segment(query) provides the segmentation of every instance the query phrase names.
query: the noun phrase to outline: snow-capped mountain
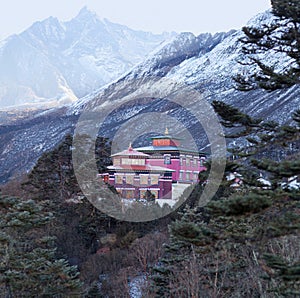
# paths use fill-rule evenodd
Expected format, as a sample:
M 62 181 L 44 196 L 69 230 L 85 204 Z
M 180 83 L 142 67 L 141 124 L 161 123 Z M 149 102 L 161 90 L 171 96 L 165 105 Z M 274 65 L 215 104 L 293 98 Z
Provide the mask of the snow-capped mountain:
M 269 92 L 260 89 L 249 92 L 237 91 L 234 87 L 233 75 L 243 72 L 247 74 L 247 66 L 237 63 L 245 59 L 241 51 L 242 45 L 240 40 L 243 35 L 242 30 L 233 30 L 226 33 L 218 33 L 214 35 L 208 33 L 195 36 L 191 33 L 182 33 L 173 38 L 170 42 L 163 44 L 135 68 L 122 78 L 102 89 L 98 93 L 81 100 L 71 106 L 69 113 L 79 112 L 87 104 L 96 106 L 113 104 L 114 99 L 119 99 L 130 90 L 132 92 L 139 87 L 137 81 L 156 80 L 163 77 L 168 79 L 172 83 L 184 84 L 200 92 L 203 98 L 210 102 L 214 100 L 221 100 L 241 108 L 249 114 L 282 122 L 287 121 L 292 111 L 299 107 L 300 99 L 297 95 L 299 91 L 299 85 L 287 89 Z M 274 17 L 269 10 L 258 15 L 249 21 L 247 26 L 258 26 L 265 23 L 270 23 Z M 264 58 L 271 66 L 284 61 L 282 57 L 267 54 Z
M 18 35 L 11 36 L 0 43 L 0 108 L 25 104 L 44 103 L 56 105 L 72 102 L 119 77 L 145 58 L 147 54 L 153 50 L 162 42 L 177 34 L 169 33 L 157 35 L 146 32 L 132 30 L 128 27 L 113 23 L 106 19 L 101 19 L 94 13 L 84 7 L 75 18 L 66 22 L 60 22 L 57 18 L 51 17 L 43 21 L 34 23 L 30 28 Z
M 30 169 L 42 153 L 56 145 L 66 133 L 73 132 L 79 116 L 87 106 L 96 111 L 98 107 L 113 110 L 113 115 L 106 120 L 107 126 L 106 136 L 112 135 L 122 124 L 141 113 L 153 112 L 160 113 L 175 118 L 189 130 L 200 148 L 205 148 L 208 143 L 207 138 L 192 117 L 187 116 L 179 107 L 167 105 L 159 97 L 145 98 L 141 97 L 140 101 L 115 108 L 128 94 L 134 94 L 143 85 L 146 94 L 160 78 L 165 80 L 164 88 L 172 91 L 173 86 L 185 84 L 201 93 L 203 99 L 209 102 L 216 99 L 221 100 L 238 107 L 253 116 L 272 119 L 281 122 L 288 121 L 293 110 L 299 108 L 300 100 L 300 87 L 296 85 L 288 89 L 269 92 L 261 90 L 256 90 L 249 92 L 242 92 L 234 89 L 232 75 L 240 71 L 246 71 L 236 62 L 243 59 L 239 40 L 243 33 L 239 30 L 226 33 L 194 35 L 190 33 L 182 33 L 174 37 L 171 41 L 163 43 L 158 47 L 144 60 L 126 74 L 112 83 L 85 97 L 68 107 L 53 110 L 17 124 L 0 128 L 0 181 L 4 181 L 15 175 Z M 201 115 L 202 107 L 200 102 L 193 98 L 185 98 L 185 107 L 189 108 L 196 115 Z M 269 11 L 252 18 L 249 24 L 254 26 L 263 22 L 269 22 L 273 17 Z M 139 129 L 147 128 L 147 124 L 140 120 Z M 179 126 L 170 128 L 171 133 L 180 130 Z M 277 57 L 266 57 L 271 60 L 277 61 Z

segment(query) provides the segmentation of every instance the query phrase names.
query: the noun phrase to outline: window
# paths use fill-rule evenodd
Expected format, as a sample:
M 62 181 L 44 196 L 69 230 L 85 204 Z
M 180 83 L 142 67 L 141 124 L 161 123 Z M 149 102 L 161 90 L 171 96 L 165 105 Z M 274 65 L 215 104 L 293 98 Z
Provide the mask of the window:
M 140 198 L 144 198 L 145 196 L 146 190 L 140 190 Z
M 194 167 L 197 167 L 198 159 L 194 158 L 193 161 Z
M 130 164 L 130 159 L 128 158 L 122 158 L 122 164 L 125 165 L 130 165 L 131 163 Z
M 148 175 L 142 175 L 141 173 L 140 178 L 140 184 L 144 185 L 148 185 Z
M 179 180 L 183 180 L 183 171 L 180 171 L 179 174 Z
M 122 164 L 125 165 L 145 165 L 145 159 L 134 159 L 126 158 L 122 158 Z
M 145 165 L 145 160 L 143 159 L 132 159 L 131 162 L 132 165 Z
M 123 175 L 115 175 L 115 183 L 118 184 L 122 184 L 123 182 Z
M 190 166 L 190 158 L 188 157 L 186 157 L 186 166 Z
M 182 167 L 183 163 L 183 156 L 180 156 L 180 164 Z
M 114 158 L 113 163 L 115 165 L 120 165 L 120 158 Z
M 147 195 L 152 197 L 153 195 L 153 199 L 157 199 L 158 197 L 158 190 L 149 189 L 147 190 L 140 190 L 140 198 L 147 199 Z
M 196 172 L 194 172 L 194 181 L 198 181 L 198 173 Z
M 204 161 L 201 157 L 200 161 L 200 165 L 202 168 L 203 164 L 203 160 Z
M 126 183 L 129 184 L 133 184 L 134 182 L 134 175 L 126 175 Z
M 136 196 L 134 196 L 134 193 L 135 195 L 134 190 L 126 190 L 125 193 L 125 198 L 128 199 L 132 199 Z
M 150 180 L 151 180 L 150 184 L 153 185 L 157 185 L 159 181 L 159 175 L 150 175 Z
M 171 155 L 167 154 L 169 155 L 165 154 L 167 155 L 164 155 L 164 164 L 168 164 L 167 165 L 171 164 Z
M 151 190 L 151 192 L 155 197 L 156 200 L 158 197 L 158 190 Z
M 190 180 L 190 173 L 188 172 L 186 172 L 186 180 Z

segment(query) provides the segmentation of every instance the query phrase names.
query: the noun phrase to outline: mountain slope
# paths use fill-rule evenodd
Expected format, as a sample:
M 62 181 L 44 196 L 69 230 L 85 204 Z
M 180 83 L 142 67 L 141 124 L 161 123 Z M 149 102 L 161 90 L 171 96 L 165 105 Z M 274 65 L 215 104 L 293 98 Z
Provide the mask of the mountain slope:
M 269 92 L 260 89 L 249 92 L 245 92 L 237 91 L 234 87 L 234 83 L 232 76 L 240 72 L 247 72 L 247 67 L 241 65 L 237 62 L 244 59 L 241 49 L 242 45 L 239 40 L 243 35 L 242 30 L 225 33 L 219 33 L 212 36 L 211 34 L 202 34 L 196 37 L 189 33 L 183 33 L 174 38 L 173 41 L 159 48 L 150 56 L 136 67 L 124 77 L 98 92 L 98 94 L 78 102 L 70 109 L 70 113 L 79 112 L 84 105 L 91 101 L 94 106 L 105 104 L 110 105 L 114 98 L 118 99 L 129 90 L 132 92 L 137 88 L 136 84 L 136 80 L 157 80 L 158 78 L 165 77 L 171 82 L 181 84 L 183 83 L 201 93 L 202 97 L 208 101 L 217 100 L 221 100 L 241 108 L 249 114 L 272 119 L 281 122 L 287 121 L 291 112 L 299 106 L 299 86 L 297 85 L 292 88 Z M 273 15 L 268 11 L 258 15 L 249 21 L 248 25 L 254 26 L 272 21 Z M 266 56 L 270 64 L 274 64 L 278 62 L 278 57 L 270 57 Z
M 122 105 L 116 109 L 126 95 L 134 94 L 142 84 L 146 94 L 151 90 L 152 86 L 162 78 L 166 80 L 165 89 L 172 90 L 173 86 L 185 84 L 199 92 L 203 98 L 209 102 L 216 99 L 236 106 L 253 116 L 268 118 L 281 122 L 288 121 L 292 111 L 298 108 L 300 103 L 300 89 L 298 85 L 288 89 L 270 92 L 259 90 L 244 93 L 234 89 L 232 75 L 241 70 L 241 66 L 237 63 L 237 59 L 243 59 L 239 39 L 242 35 L 242 31 L 231 31 L 227 33 L 209 34 L 202 34 L 197 37 L 189 33 L 183 33 L 175 37 L 171 41 L 161 45 L 146 59 L 121 78 L 93 93 L 65 109 L 60 111 L 60 116 L 57 116 L 58 111 L 54 110 L 23 122 L 19 125 L 11 125 L 0 132 L 0 158 L 1 162 L 0 169 L 1 176 L 0 181 L 4 181 L 15 175 L 30 169 L 40 154 L 54 146 L 61 139 L 63 134 L 73 131 L 79 116 L 86 107 L 98 111 L 104 108 L 115 112 L 106 120 L 106 136 L 112 136 L 122 124 L 142 113 L 161 113 L 177 120 L 187 128 L 193 136 L 199 148 L 207 149 L 208 141 L 206 135 L 197 125 L 195 118 L 186 115 L 181 108 L 168 105 L 159 98 L 142 98 L 134 103 Z M 201 102 L 192 98 L 185 98 L 185 105 L 196 117 L 203 117 Z M 273 16 L 267 11 L 251 20 L 251 25 L 269 21 Z M 130 132 L 134 136 L 135 130 L 146 131 L 149 127 L 147 121 L 141 121 L 138 126 Z M 182 128 L 177 124 L 170 128 L 171 133 L 180 133 Z M 136 146 L 143 140 L 137 140 Z M 163 129 L 166 123 L 161 123 Z M 31 156 L 30 152 L 35 152 Z M 22 157 L 26 154 L 26 159 Z
M 202 34 L 197 37 L 190 33 L 183 33 L 174 38 L 172 42 L 162 45 L 145 60 L 125 76 L 97 93 L 78 102 L 70 108 L 69 113 L 79 113 L 85 105 L 113 107 L 115 105 L 114 100 L 119 100 L 129 92 L 133 93 L 139 86 L 137 82 L 155 81 L 163 77 L 168 79 L 170 84 L 185 84 L 201 93 L 202 98 L 209 102 L 213 100 L 222 100 L 243 109 L 247 113 L 260 117 L 266 117 L 281 122 L 287 121 L 292 111 L 299 107 L 299 85 L 288 89 L 271 92 L 256 90 L 249 92 L 241 92 L 234 89 L 233 75 L 242 71 L 247 72 L 246 68 L 241 66 L 237 61 L 243 61 L 243 56 L 239 40 L 243 34 L 241 30 L 226 33 L 210 34 Z M 268 11 L 257 16 L 248 23 L 253 26 L 269 21 L 274 17 Z M 197 109 L 202 110 L 198 103 L 186 101 L 186 103 L 197 115 Z M 266 57 L 272 63 L 277 62 L 277 57 Z M 199 142 L 204 146 L 199 134 Z M 152 86 L 150 82 L 149 86 L 150 90 Z
M 108 83 L 120 76 L 144 59 L 146 55 L 166 39 L 170 38 L 173 34 L 168 33 L 157 35 L 146 32 L 132 30 L 128 27 L 112 23 L 106 19 L 102 20 L 94 13 L 84 7 L 76 17 L 67 22 L 60 22 L 57 18 L 51 17 L 41 22 L 36 22 L 28 29 L 19 35 L 11 36 L 0 44 L 0 108 L 17 105 L 48 102 L 54 105 L 75 101 L 103 85 Z

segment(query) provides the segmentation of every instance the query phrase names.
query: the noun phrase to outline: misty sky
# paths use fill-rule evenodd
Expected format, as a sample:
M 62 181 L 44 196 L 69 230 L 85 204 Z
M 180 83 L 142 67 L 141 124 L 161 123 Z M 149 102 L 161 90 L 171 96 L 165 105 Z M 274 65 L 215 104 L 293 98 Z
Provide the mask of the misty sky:
M 185 0 L 181 1 L 175 0 L 151 0 L 147 1 L 137 0 L 49 0 L 28 0 L 24 1 L 16 0 L 8 0 L 1 4 L 0 15 L 0 40 L 14 33 L 19 33 L 29 27 L 33 22 L 44 19 L 50 16 L 54 16 L 63 21 L 68 20 L 76 16 L 81 8 L 85 6 L 94 11 L 101 17 L 107 18 L 111 21 L 126 25 L 133 29 L 149 31 L 156 33 L 167 31 L 190 31 L 196 34 L 207 32 L 211 33 L 241 28 L 252 17 L 258 13 L 270 8 L 270 0 Z

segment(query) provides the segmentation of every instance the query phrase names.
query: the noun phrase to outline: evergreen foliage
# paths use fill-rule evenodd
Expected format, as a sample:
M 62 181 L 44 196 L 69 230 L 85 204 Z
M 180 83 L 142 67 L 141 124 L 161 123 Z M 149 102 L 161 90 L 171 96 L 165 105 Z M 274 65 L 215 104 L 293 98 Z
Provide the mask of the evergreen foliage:
M 146 191 L 143 198 L 144 199 L 148 201 L 155 201 L 155 196 L 150 190 L 146 190 Z
M 81 197 L 72 166 L 71 152 L 73 139 L 69 136 L 55 150 L 44 155 L 31 173 L 26 187 L 39 201 L 21 201 L 17 198 L 1 197 L 0 204 L 1 215 L 0 254 L 0 288 L 7 297 L 19 296 L 72 297 L 82 295 L 76 269 L 59 256 L 65 255 L 70 259 L 78 259 L 81 266 L 81 278 L 90 285 L 87 297 L 127 296 L 129 260 L 139 257 L 147 279 L 150 267 L 147 263 L 150 241 L 143 242 L 137 237 L 167 225 L 171 217 L 175 220 L 169 225 L 170 241 L 165 246 L 165 253 L 155 265 L 151 274 L 151 297 L 300 297 L 300 221 L 299 212 L 300 188 L 291 188 L 289 182 L 300 175 L 299 137 L 300 133 L 300 110 L 294 111 L 290 125 L 280 125 L 274 122 L 253 118 L 234 107 L 214 100 L 213 106 L 226 130 L 226 137 L 239 144 L 228 149 L 230 154 L 221 186 L 210 203 L 204 208 L 198 207 L 199 197 L 208 181 L 210 164 L 206 165 L 208 170 L 199 174 L 200 184 L 195 187 L 184 205 L 169 217 L 149 223 L 126 223 L 114 220 L 99 211 L 84 198 L 69 204 L 65 200 Z M 243 28 L 245 36 L 241 40 L 246 58 L 242 63 L 250 65 L 249 75 L 239 74 L 235 77 L 238 89 L 246 91 L 258 88 L 273 90 L 299 84 L 300 68 L 300 5 L 299 1 L 272 0 L 272 11 L 276 17 L 272 23 L 253 28 L 247 27 Z M 104 172 L 109 159 L 110 144 L 108 140 L 99 138 L 94 145 L 88 136 L 82 136 L 80 150 L 89 150 L 93 145 L 99 171 Z M 99 236 L 109 232 L 116 232 L 118 239 L 106 255 L 97 255 Z M 111 293 L 105 293 L 104 281 L 99 287 L 98 279 L 101 272 L 106 275 Z M 59 251 L 53 250 L 54 242 L 47 227 L 48 222 L 52 222 L 51 235 L 57 236 L 56 243 L 60 244 Z M 271 56 L 280 57 L 280 61 L 273 66 L 264 57 Z M 161 209 L 149 202 L 149 212 L 162 213 Z M 94 160 L 86 160 L 81 166 L 86 170 Z M 230 173 L 238 173 L 239 183 L 230 178 Z M 47 205 L 47 213 L 42 207 L 46 200 L 52 203 Z M 137 253 L 133 257 L 126 252 L 128 248 Z M 50 211 L 59 216 L 54 222 Z M 288 67 L 283 68 L 280 64 L 283 59 Z M 111 209 L 121 208 L 117 202 Z
M 56 202 L 63 202 L 64 200 L 73 198 L 80 192 L 74 172 L 71 157 L 72 137 L 68 134 L 63 141 L 58 147 L 51 151 L 43 154 L 33 169 L 28 176 L 28 181 L 24 185 L 25 190 L 33 195 L 35 199 L 48 200 Z
M 54 246 L 54 239 L 46 234 L 42 228 L 54 219 L 51 213 L 43 211 L 43 208 L 32 200 L 22 200 L 18 198 L 10 197 L 5 197 L 0 194 L 0 225 L 1 229 L 0 242 L 0 288 L 1 296 L 8 297 L 80 297 L 82 283 L 79 281 L 77 268 L 68 264 L 66 260 L 56 258 L 56 250 Z
M 72 140 L 68 136 L 58 147 L 42 156 L 29 176 L 28 182 L 24 186 L 27 198 L 33 194 L 36 204 L 56 216 L 51 222 L 51 230 L 45 229 L 49 235 L 55 237 L 54 243 L 56 243 L 55 260 L 59 260 L 65 257 L 71 264 L 77 265 L 80 269 L 80 278 L 83 283 L 84 293 L 88 292 L 87 297 L 106 297 L 110 295 L 104 291 L 110 291 L 114 285 L 120 286 L 122 280 L 120 276 L 116 278 L 118 271 L 130 264 L 132 257 L 128 259 L 129 249 L 135 239 L 167 225 L 169 218 L 165 218 L 147 223 L 134 223 L 118 221 L 99 210 L 84 197 L 77 184 L 72 166 Z M 81 144 L 79 150 L 89 150 L 95 146 L 95 156 L 99 165 L 99 171 L 105 171 L 106 164 L 111 159 L 107 158 L 109 142 L 105 139 L 98 138 L 97 144 L 92 144 L 90 137 L 83 134 L 79 140 Z M 115 244 L 102 244 L 100 239 L 109 233 L 117 236 Z M 103 287 L 99 293 L 99 274 L 106 274 L 110 287 Z M 66 161 L 63 168 L 69 171 L 67 175 L 58 175 L 57 159 Z M 158 212 L 158 217 L 165 208 L 161 208 L 153 202 L 149 202 L 147 208 L 151 212 Z M 120 212 L 120 199 L 114 206 L 110 200 L 111 212 Z M 82 166 L 88 170 L 90 162 L 96 162 L 87 160 Z M 44 177 L 51 177 L 51 183 L 44 183 Z M 65 185 L 65 192 L 60 193 L 60 185 Z M 67 185 L 65 178 L 73 182 Z M 98 195 L 104 189 L 97 189 Z M 105 248 L 105 253 L 101 253 L 101 248 Z M 61 181 L 53 178 L 61 177 Z M 127 212 L 135 213 L 134 209 Z M 136 274 L 134 269 L 132 276 Z M 119 289 L 114 289 L 117 293 Z
M 294 122 L 289 125 L 282 125 L 260 119 L 255 119 L 228 105 L 214 101 L 213 105 L 228 133 L 226 137 L 237 140 L 236 144 L 240 142 L 245 146 L 237 145 L 230 149 L 233 159 L 228 160 L 223 181 L 218 192 L 205 208 L 194 207 L 193 209 L 186 208 L 178 219 L 170 225 L 170 243 L 166 247 L 165 256 L 154 270 L 152 276 L 154 295 L 168 297 L 272 297 L 276 296 L 296 297 L 300 294 L 299 248 L 294 242 L 300 242 L 300 226 L 299 209 L 300 189 L 291 189 L 287 179 L 300 174 L 298 149 L 300 133 L 299 126 L 299 110 L 292 114 Z M 234 181 L 228 180 L 228 175 L 236 171 L 241 182 L 236 188 L 232 187 Z M 210 166 L 208 162 L 207 167 L 208 171 L 199 174 L 200 188 L 206 184 Z M 261 180 L 260 172 L 264 175 L 268 184 Z M 280 159 L 273 152 L 281 152 Z M 296 241 L 287 244 L 292 238 Z M 274 242 L 278 246 L 275 250 Z
M 300 293 L 300 262 L 292 263 L 294 264 L 289 264 L 289 261 L 280 256 L 275 255 L 271 254 L 265 254 L 263 257 L 266 262 L 267 266 L 268 266 L 274 270 L 269 271 L 268 278 L 270 278 L 277 287 L 270 289 L 271 292 L 287 297 L 299 297 Z
M 76 199 L 81 193 L 73 168 L 72 153 L 73 147 L 73 139 L 71 135 L 67 135 L 63 141 L 53 150 L 42 155 L 33 169 L 28 176 L 28 181 L 24 184 L 24 188 L 38 199 L 43 200 L 48 200 L 56 203 L 71 199 Z M 95 145 L 87 134 L 80 136 L 80 146 L 76 150 L 89 150 L 92 146 L 95 153 L 95 159 L 85 161 L 81 166 L 88 170 L 91 163 L 96 163 L 99 171 L 102 172 L 106 170 L 106 166 L 110 164 L 110 142 L 107 138 L 97 137 Z
M 256 27 L 243 27 L 244 37 L 240 40 L 243 45 L 242 51 L 246 58 L 240 62 L 243 65 L 249 65 L 249 73 L 246 75 L 239 73 L 234 78 L 237 84 L 237 88 L 242 91 L 248 91 L 257 88 L 262 88 L 268 90 L 274 90 L 289 87 L 295 84 L 299 84 L 300 72 L 300 5 L 298 0 L 287 1 L 285 0 L 272 0 L 272 13 L 276 16 L 272 22 Z M 282 67 L 278 65 L 270 64 L 267 58 L 272 56 L 278 57 L 286 62 L 287 67 Z

